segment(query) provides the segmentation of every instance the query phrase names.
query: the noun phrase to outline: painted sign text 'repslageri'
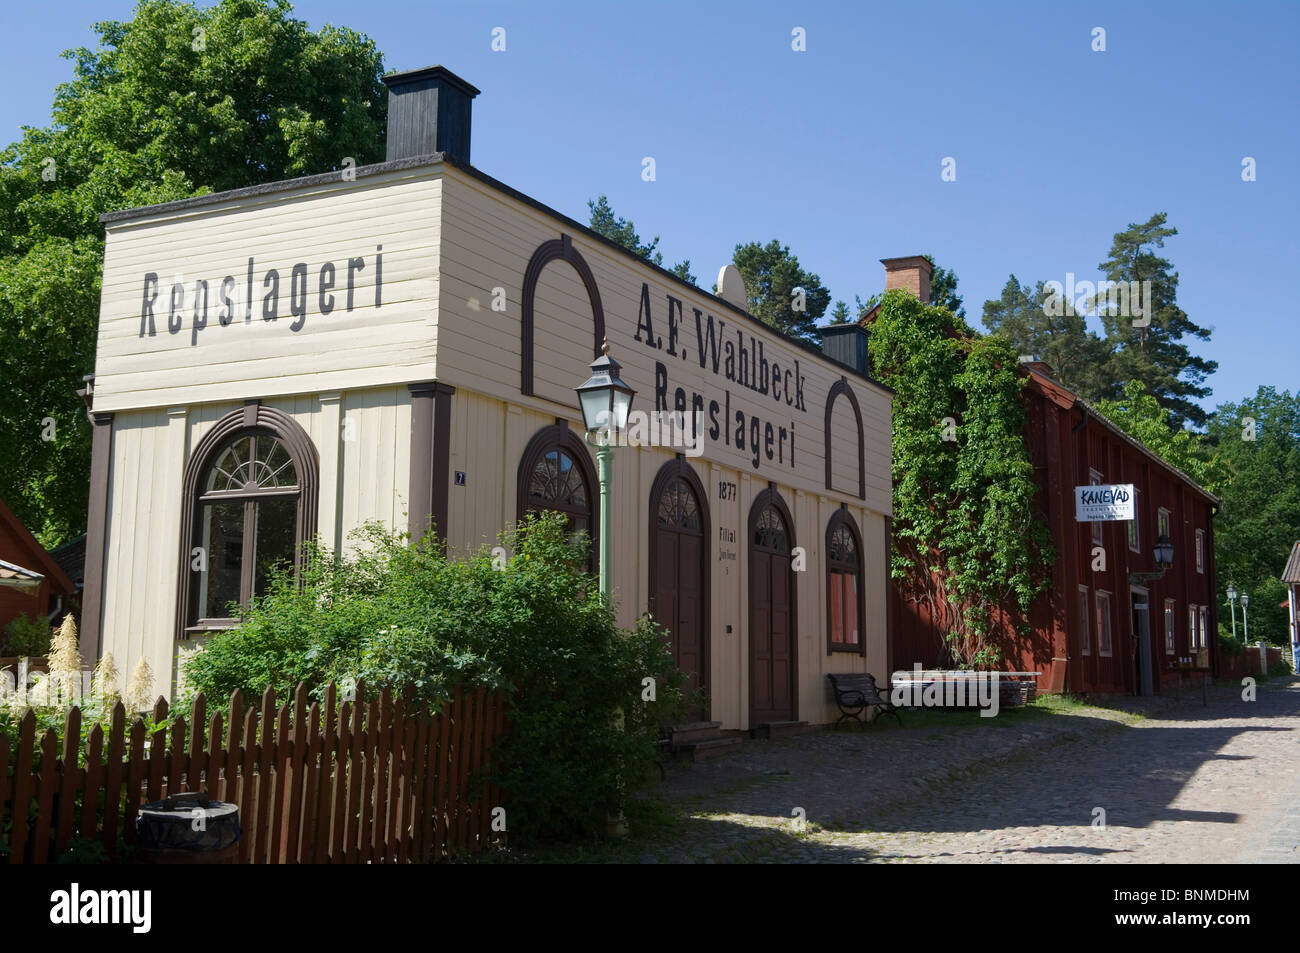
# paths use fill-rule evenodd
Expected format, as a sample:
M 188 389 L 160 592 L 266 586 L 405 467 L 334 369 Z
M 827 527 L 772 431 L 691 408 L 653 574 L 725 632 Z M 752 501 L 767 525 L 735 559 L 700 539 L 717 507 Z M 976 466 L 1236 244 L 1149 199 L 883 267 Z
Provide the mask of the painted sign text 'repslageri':
M 281 274 L 277 268 L 267 269 L 259 275 L 254 257 L 248 257 L 242 284 L 232 273 L 213 283 L 210 302 L 210 285 L 207 279 L 197 279 L 187 295 L 186 281 L 174 281 L 167 296 L 160 301 L 161 285 L 158 274 L 152 271 L 144 276 L 141 303 L 139 337 L 156 336 L 157 320 L 165 307 L 168 334 L 178 334 L 183 328 L 187 310 L 190 318 L 191 345 L 197 345 L 199 332 L 208 326 L 210 305 L 216 305 L 216 321 L 221 328 L 231 325 L 242 315 L 243 324 L 252 323 L 256 315 L 269 323 L 281 317 Z M 316 268 L 304 262 L 293 264 L 285 280 L 285 300 L 291 331 L 296 332 L 303 328 L 310 305 L 319 315 L 326 316 L 341 306 L 347 313 L 354 310 L 358 276 L 370 269 L 373 276 L 373 307 L 382 307 L 382 245 L 377 245 L 373 259 L 368 262 L 364 256 L 352 257 L 337 265 L 330 260 Z M 259 308 L 254 301 L 259 295 L 262 300 Z M 261 277 L 256 291 L 254 277 Z M 336 300 L 335 291 L 344 301 Z
M 800 372 L 800 359 L 767 354 L 764 341 L 735 327 L 734 338 L 727 333 L 725 322 L 692 306 L 694 319 L 695 359 L 699 367 L 753 393 L 771 398 L 775 404 L 806 413 L 805 378 Z M 724 387 L 721 399 L 671 385 L 667 363 L 655 362 L 655 409 L 707 413 L 709 438 L 749 453 L 752 467 L 758 469 L 762 460 L 796 467 L 796 429 L 794 420 L 775 422 L 732 408 L 732 390 Z M 649 286 L 643 282 L 634 340 L 666 355 L 689 361 L 683 302 L 669 293 L 666 297 L 666 337 L 655 333 Z

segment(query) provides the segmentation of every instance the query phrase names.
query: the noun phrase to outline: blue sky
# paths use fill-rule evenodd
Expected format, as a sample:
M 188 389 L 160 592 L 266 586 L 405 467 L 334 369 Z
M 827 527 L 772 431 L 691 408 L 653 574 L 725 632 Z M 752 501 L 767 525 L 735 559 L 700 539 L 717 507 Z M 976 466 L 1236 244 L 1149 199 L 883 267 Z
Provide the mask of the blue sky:
M 423 3 L 300 2 L 295 12 L 315 28 L 332 21 L 374 37 L 391 70 L 442 63 L 483 90 L 474 107 L 473 161 L 483 171 L 584 222 L 587 200 L 601 193 L 648 238 L 658 233 L 667 265 L 686 257 L 706 288 L 739 241 L 781 239 L 838 299 L 881 290 L 884 258 L 926 252 L 957 273 L 972 325 L 1012 272 L 1023 281 L 1095 277 L 1115 232 L 1160 210 L 1179 231 L 1162 252 L 1181 274 L 1179 304 L 1215 336 L 1195 349 L 1220 363 L 1206 407 L 1252 395 L 1262 383 L 1293 390 L 1300 384 L 1296 296 L 1300 73 L 1300 3 L 1039 3 L 599 2 Z M 12 4 L 0 44 L 0 133 L 13 140 L 23 124 L 45 125 L 54 85 L 72 76 L 61 49 L 93 43 L 92 21 L 129 17 L 132 3 L 61 1 L 57 7 Z M 956 182 L 940 181 L 942 158 L 956 159 Z M 1245 155 L 1257 161 L 1257 182 L 1240 179 Z M 491 51 L 492 28 L 506 29 L 506 52 Z M 1106 29 L 1106 53 L 1091 50 L 1093 27 Z M 640 178 L 644 156 L 656 158 L 656 182 Z M 793 28 L 806 30 L 806 52 L 791 51 Z

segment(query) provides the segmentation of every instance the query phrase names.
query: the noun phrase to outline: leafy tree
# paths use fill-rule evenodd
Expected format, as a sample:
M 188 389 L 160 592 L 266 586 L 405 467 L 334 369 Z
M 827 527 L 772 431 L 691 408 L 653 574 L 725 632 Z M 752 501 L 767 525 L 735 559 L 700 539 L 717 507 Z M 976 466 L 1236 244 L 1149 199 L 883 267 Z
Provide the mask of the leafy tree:
M 1215 547 L 1219 584 L 1224 590 L 1229 582 L 1250 595 L 1251 638 L 1260 637 L 1282 645 L 1289 641 L 1287 615 L 1280 605 L 1287 595 L 1279 577 L 1295 541 L 1300 540 L 1300 391 L 1295 394 L 1262 385 L 1254 396 L 1239 403 L 1222 403 L 1209 419 L 1206 436 L 1231 476 L 1218 491 L 1223 503 L 1215 522 Z M 1227 599 L 1221 601 L 1221 623 L 1230 624 Z
M 597 199 L 588 201 L 590 227 L 598 233 L 644 259 L 658 266 L 663 267 L 663 256 L 657 249 L 660 239 L 657 235 L 647 245 L 643 243 L 633 223 L 629 220 L 616 216 L 606 196 L 602 194 Z M 697 280 L 690 270 L 690 260 L 685 260 L 668 269 L 683 280 L 697 285 Z
M 1116 233 L 1108 259 L 1098 267 L 1114 282 L 1151 282 L 1151 301 L 1142 304 L 1152 311 L 1149 328 L 1135 327 L 1133 317 L 1101 313 L 1112 355 L 1109 365 L 1112 397 L 1127 380 L 1139 380 L 1170 412 L 1170 425 L 1180 427 L 1186 422 L 1203 427 L 1209 415 L 1192 400 L 1208 396 L 1212 390 L 1203 383 L 1217 368 L 1217 363 L 1192 354 L 1184 338 L 1209 341 L 1210 331 L 1195 324 L 1176 303 L 1179 277 L 1168 260 L 1157 256 L 1152 249 L 1163 247 L 1166 238 L 1177 235 L 1177 230 L 1166 225 L 1167 216 L 1162 211 L 1141 224 L 1131 223 L 1126 230 Z
M 692 273 L 690 260 L 686 259 L 679 263 L 672 266 L 669 270 L 682 280 L 698 286 L 698 278 Z
M 0 445 L 5 446 L 6 464 L 0 471 L 0 494 L 47 547 L 84 529 L 89 459 L 89 427 L 76 389 L 93 369 L 103 245 L 100 213 L 340 168 L 348 157 L 361 164 L 383 159 L 386 92 L 381 82 L 382 60 L 371 39 L 332 25 L 313 33 L 284 0 L 223 0 L 206 9 L 173 0 L 142 0 L 131 20 L 98 22 L 99 47 L 65 52 L 74 63 L 74 78 L 55 90 L 51 126 L 24 129 L 22 138 L 0 152 L 0 381 Z
M 1049 293 L 1041 280 L 1032 290 L 1011 274 L 998 299 L 985 301 L 983 308 L 983 324 L 989 332 L 1007 341 L 1018 355 L 1035 355 L 1051 367 L 1055 378 L 1087 400 L 1098 400 L 1111 384 L 1106 371 L 1110 355 L 1105 341 L 1087 329 L 1083 315 L 1052 314 L 1044 305 Z
M 1171 414 L 1138 380 L 1125 382 L 1121 398 L 1112 400 L 1103 399 L 1096 404 L 1098 411 L 1158 456 L 1183 472 L 1204 488 L 1217 495 L 1233 475 L 1226 463 L 1202 435 L 1184 428 L 1173 428 L 1170 422 Z
M 989 666 L 1000 660 L 1004 644 L 993 621 L 1000 608 L 1018 613 L 1023 627 L 1032 603 L 1048 584 L 1047 569 L 1055 559 L 1048 530 L 1037 512 L 1035 475 L 1023 437 L 1026 412 L 1020 396 L 1017 353 L 997 337 L 976 337 L 946 307 L 925 306 L 905 291 L 893 290 L 883 295 L 868 344 L 875 377 L 894 389 L 892 462 L 895 523 L 891 572 L 909 598 L 926 604 L 947 635 L 946 649 L 952 661 L 962 666 Z
M 736 246 L 733 261 L 745 280 L 748 296 L 750 313 L 767 324 L 789 335 L 816 344 L 820 340 L 817 323 L 830 303 L 830 294 L 817 275 L 804 271 L 788 247 L 774 239 L 766 245 L 754 242 Z
M 838 325 L 848 323 L 850 315 L 848 305 L 843 300 L 839 300 L 835 303 L 829 324 Z
M 637 255 L 657 265 L 662 265 L 663 258 L 657 247 L 660 240 L 657 235 L 649 244 L 642 244 L 641 239 L 632 222 L 615 215 L 606 196 L 602 194 L 597 199 L 588 201 L 590 226 L 593 230 Z
M 955 316 L 964 321 L 966 317 L 963 300 L 957 292 L 958 278 L 953 271 L 937 265 L 932 255 L 926 255 L 932 266 L 930 289 L 931 303 L 937 306 L 944 307 L 951 311 Z

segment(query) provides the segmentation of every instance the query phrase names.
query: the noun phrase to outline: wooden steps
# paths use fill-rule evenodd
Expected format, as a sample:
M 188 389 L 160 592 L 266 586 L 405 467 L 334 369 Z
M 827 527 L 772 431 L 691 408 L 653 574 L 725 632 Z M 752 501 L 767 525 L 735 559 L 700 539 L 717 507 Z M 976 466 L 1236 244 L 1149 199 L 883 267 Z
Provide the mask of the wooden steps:
M 761 723 L 750 729 L 751 736 L 757 739 L 761 738 L 770 739 L 800 734 L 814 729 L 807 721 L 780 721 Z
M 691 722 L 668 727 L 669 747 L 674 755 L 694 762 L 709 759 L 733 750 L 743 741 L 738 735 L 728 735 L 721 732 L 721 722 Z

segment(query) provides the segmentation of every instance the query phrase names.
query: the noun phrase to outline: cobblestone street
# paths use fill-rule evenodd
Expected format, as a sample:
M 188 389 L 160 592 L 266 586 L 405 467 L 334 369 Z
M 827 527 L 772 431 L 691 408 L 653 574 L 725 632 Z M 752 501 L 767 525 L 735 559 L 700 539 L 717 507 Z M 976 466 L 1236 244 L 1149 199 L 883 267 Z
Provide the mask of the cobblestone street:
M 1241 688 L 1225 684 L 1211 690 L 1208 706 L 1198 696 L 1181 699 L 1108 698 L 1105 708 L 1090 706 L 1007 712 L 992 720 L 937 712 L 904 713 L 901 731 L 891 722 L 862 731 L 821 731 L 771 742 L 749 741 L 735 754 L 706 763 L 669 768 L 668 778 L 648 795 L 672 807 L 673 823 L 628 845 L 640 862 L 928 862 L 1217 863 L 1296 862 L 1300 850 L 1300 682 L 1275 680 L 1261 684 L 1257 702 L 1241 701 Z

